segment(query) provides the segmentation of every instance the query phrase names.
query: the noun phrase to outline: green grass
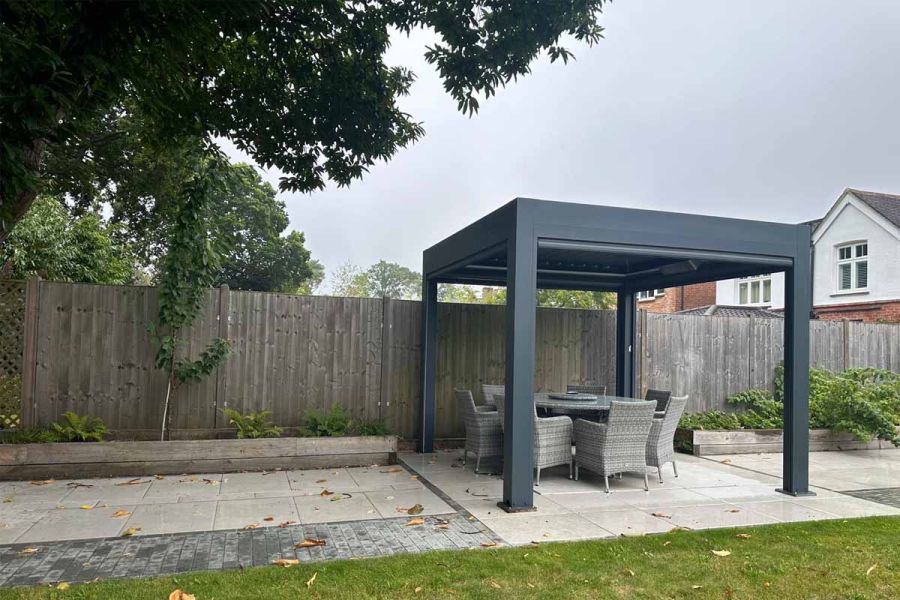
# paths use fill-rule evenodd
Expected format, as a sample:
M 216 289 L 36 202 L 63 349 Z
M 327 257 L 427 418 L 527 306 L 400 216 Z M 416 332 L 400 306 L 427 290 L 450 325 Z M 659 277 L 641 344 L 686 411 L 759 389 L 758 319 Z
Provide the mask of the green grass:
M 765 598 L 897 598 L 900 593 L 900 517 L 890 517 L 768 526 L 735 530 L 681 531 L 664 535 L 603 541 L 547 544 L 509 549 L 477 549 L 283 567 L 264 567 L 239 571 L 195 573 L 144 580 L 112 581 L 71 586 L 67 591 L 27 588 L 0 590 L 0 599 L 69 598 L 125 599 L 165 599 L 176 587 L 195 595 L 198 600 L 226 599 L 367 598 L 630 598 L 752 599 Z M 726 557 L 713 556 L 712 550 L 728 550 L 732 554 Z M 310 587 L 306 583 L 315 573 L 317 577 Z

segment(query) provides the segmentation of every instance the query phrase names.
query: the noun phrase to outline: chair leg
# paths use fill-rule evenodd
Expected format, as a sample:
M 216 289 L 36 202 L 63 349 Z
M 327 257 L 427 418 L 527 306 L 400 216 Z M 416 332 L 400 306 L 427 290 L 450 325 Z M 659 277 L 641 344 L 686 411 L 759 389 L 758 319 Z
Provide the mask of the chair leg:
M 574 477 L 575 481 L 578 481 L 579 477 L 579 466 L 577 462 L 576 462 L 574 466 Z
M 569 479 L 572 479 L 573 477 L 573 463 L 571 460 L 569 463 Z
M 536 471 L 535 486 L 539 486 L 540 484 L 540 478 L 541 468 L 537 466 Z
M 645 491 L 648 491 L 649 493 L 649 483 L 647 471 L 645 468 L 644 473 L 645 487 Z
M 663 482 L 663 478 L 661 472 L 661 467 L 657 467 L 659 482 L 661 485 Z
M 604 475 L 605 490 L 608 495 L 610 493 L 609 482 L 609 477 L 606 475 Z
M 465 467 L 467 463 L 467 459 L 468 451 L 467 449 L 464 449 L 463 458 L 463 467 Z
M 673 459 L 672 463 L 674 472 L 676 478 L 678 478 L 678 474 L 676 462 Z
M 476 453 L 476 460 L 475 469 L 474 471 L 476 474 L 479 473 L 480 461 L 481 457 L 480 453 Z

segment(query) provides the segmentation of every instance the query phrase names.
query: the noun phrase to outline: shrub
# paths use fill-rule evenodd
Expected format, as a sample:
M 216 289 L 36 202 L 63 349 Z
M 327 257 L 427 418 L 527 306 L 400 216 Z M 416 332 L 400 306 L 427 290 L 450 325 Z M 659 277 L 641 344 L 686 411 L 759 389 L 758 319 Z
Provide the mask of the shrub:
M 10 429 L 14 428 L 18 425 L 21 412 L 21 377 L 18 375 L 0 375 L 0 429 Z
M 49 432 L 54 442 L 77 442 L 102 441 L 109 430 L 100 417 L 80 416 L 73 412 L 65 412 L 62 423 L 55 422 L 51 424 Z
M 237 437 L 240 439 L 253 439 L 275 437 L 279 437 L 283 430 L 270 421 L 271 413 L 270 411 L 251 412 L 243 414 L 233 409 L 225 408 L 221 411 L 237 429 Z
M 56 440 L 52 432 L 46 429 L 38 428 L 26 428 L 22 429 L 15 429 L 6 431 L 0 434 L 0 444 L 18 444 L 41 443 L 54 442 Z
M 679 427 L 688 429 L 699 430 L 730 430 L 742 428 L 741 424 L 736 413 L 728 413 L 721 411 L 708 411 L 696 413 L 683 414 L 679 423 Z
M 328 413 L 324 413 L 314 410 L 307 411 L 305 418 L 305 423 L 300 431 L 300 435 L 311 437 L 337 437 L 345 435 L 350 427 L 350 417 L 341 405 L 333 405 L 331 409 Z
M 384 436 L 390 434 L 390 430 L 386 423 L 382 420 L 378 419 L 379 420 L 368 420 L 352 421 L 350 428 L 352 435 L 369 436 Z

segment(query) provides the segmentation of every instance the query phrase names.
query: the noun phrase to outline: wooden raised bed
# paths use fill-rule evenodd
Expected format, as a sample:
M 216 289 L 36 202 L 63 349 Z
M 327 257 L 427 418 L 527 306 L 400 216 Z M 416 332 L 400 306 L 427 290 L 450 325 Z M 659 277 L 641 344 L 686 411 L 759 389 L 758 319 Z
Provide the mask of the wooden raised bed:
M 783 431 L 779 429 L 733 430 L 692 430 L 679 428 L 676 433 L 676 447 L 688 447 L 695 456 L 783 452 Z M 869 442 L 862 442 L 850 433 L 837 433 L 822 429 L 814 429 L 809 431 L 810 451 L 825 451 L 894 448 L 892 443 L 876 439 Z
M 76 443 L 0 444 L 0 480 L 62 478 L 249 471 L 254 470 L 326 468 L 394 463 L 396 459 L 397 436 L 361 437 L 284 438 L 212 440 L 128 441 Z

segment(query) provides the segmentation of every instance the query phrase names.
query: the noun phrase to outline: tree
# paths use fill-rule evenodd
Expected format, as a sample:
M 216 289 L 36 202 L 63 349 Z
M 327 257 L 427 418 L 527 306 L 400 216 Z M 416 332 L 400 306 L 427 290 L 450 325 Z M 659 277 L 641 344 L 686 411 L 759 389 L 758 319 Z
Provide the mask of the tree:
M 92 135 L 96 122 L 131 105 L 143 113 L 159 141 L 226 136 L 264 167 L 278 167 L 284 174 L 281 189 L 300 191 L 320 190 L 329 179 L 343 186 L 360 177 L 377 160 L 385 160 L 424 134 L 421 125 L 397 106 L 398 97 L 407 93 L 415 77 L 408 69 L 383 63 L 392 31 L 409 32 L 417 27 L 431 27 L 441 39 L 425 52 L 462 112 L 476 112 L 479 97 L 490 97 L 500 87 L 529 71 L 530 63 L 542 53 L 567 62 L 572 54 L 558 42 L 565 34 L 590 44 L 600 40 L 602 29 L 597 22 L 605 0 L 569 2 L 524 2 L 520 0 L 477 0 L 453 4 L 426 0 L 372 2 L 327 0 L 298 3 L 267 1 L 223 2 L 171 2 L 157 1 L 31 2 L 5 0 L 0 28 L 0 90 L 0 174 L 0 242 L 25 214 L 46 180 L 40 168 L 48 151 L 61 145 L 77 144 Z
M 325 279 L 325 269 L 323 264 L 319 261 L 315 259 L 309 259 L 308 264 L 310 271 L 310 275 L 303 284 L 300 285 L 294 292 L 301 295 L 313 295 L 321 286 Z
M 356 265 L 348 261 L 337 268 L 331 275 L 329 282 L 332 294 L 336 296 L 355 297 L 364 297 L 368 295 L 367 290 L 359 285 L 362 273 L 361 269 Z
M 482 303 L 482 299 L 478 295 L 475 287 L 470 285 L 452 284 L 440 284 L 438 287 L 438 302 L 466 303 Z
M 594 309 L 609 309 L 615 306 L 616 300 L 616 293 L 573 290 L 537 289 L 537 306 L 544 307 Z M 481 303 L 492 304 L 506 304 L 506 288 L 484 288 L 481 299 Z
M 363 292 L 361 295 L 378 298 L 417 299 L 421 296 L 422 275 L 396 263 L 381 260 L 365 271 L 355 275 L 352 282 L 354 288 Z
M 132 283 L 137 275 L 136 260 L 129 247 L 116 241 L 116 226 L 106 224 L 100 216 L 91 211 L 72 220 L 65 207 L 52 197 L 41 196 L 33 204 L 28 213 L 0 249 L 0 272 L 3 276 L 22 279 L 36 275 L 48 280 L 108 284 L 121 284 Z
M 161 439 L 165 440 L 171 428 L 171 400 L 175 390 L 179 385 L 199 380 L 211 373 L 226 360 L 230 349 L 229 341 L 219 338 L 214 338 L 196 361 L 179 356 L 179 349 L 182 344 L 181 334 L 198 316 L 206 291 L 212 284 L 218 265 L 218 257 L 210 240 L 207 219 L 210 201 L 222 189 L 221 164 L 214 160 L 197 160 L 198 170 L 185 188 L 182 206 L 175 224 L 161 270 L 159 300 L 159 324 L 152 330 L 157 343 L 156 367 L 167 371 L 168 381 L 162 420 Z

